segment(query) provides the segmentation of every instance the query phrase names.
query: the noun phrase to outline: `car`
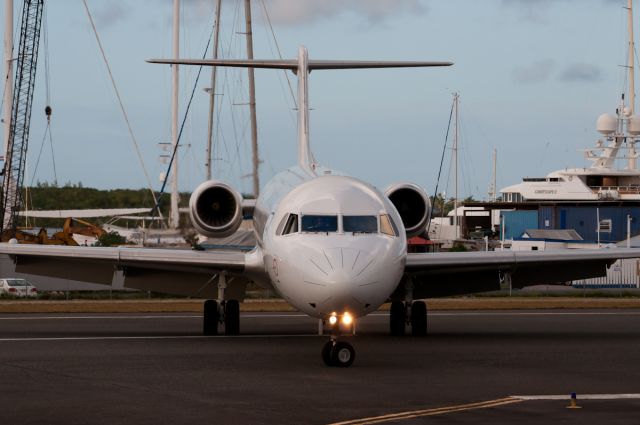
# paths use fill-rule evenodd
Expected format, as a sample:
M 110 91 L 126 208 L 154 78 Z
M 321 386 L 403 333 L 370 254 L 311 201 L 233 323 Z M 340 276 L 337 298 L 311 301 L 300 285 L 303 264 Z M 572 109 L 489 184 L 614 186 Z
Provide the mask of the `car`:
M 0 295 L 6 295 L 18 297 L 35 297 L 38 295 L 38 291 L 36 287 L 32 285 L 29 281 L 23 278 L 0 278 Z

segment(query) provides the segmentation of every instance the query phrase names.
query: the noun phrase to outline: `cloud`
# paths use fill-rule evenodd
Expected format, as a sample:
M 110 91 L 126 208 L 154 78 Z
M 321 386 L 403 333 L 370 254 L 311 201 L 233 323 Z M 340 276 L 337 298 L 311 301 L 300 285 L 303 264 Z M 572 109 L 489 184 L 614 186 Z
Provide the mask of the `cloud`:
M 562 2 L 573 1 L 571 0 L 502 0 L 502 4 L 506 7 L 510 7 L 516 10 L 520 14 L 520 18 L 529 21 L 538 22 L 542 22 L 545 20 L 548 9 L 552 6 Z
M 551 59 L 545 59 L 543 60 L 537 61 L 526 66 L 515 68 L 513 72 L 513 77 L 517 82 L 525 84 L 534 84 L 543 82 L 549 79 L 554 71 L 556 66 L 554 61 Z
M 426 12 L 425 0 L 263 0 L 273 23 L 291 26 L 309 24 L 317 21 L 329 19 L 346 13 L 350 13 L 360 16 L 367 24 L 378 24 L 393 16 L 404 14 L 421 14 Z
M 362 19 L 362 23 L 370 25 L 381 24 L 393 16 L 422 14 L 427 11 L 426 0 L 252 0 L 252 7 L 254 16 L 262 15 L 263 3 L 273 24 L 288 26 L 308 25 L 319 21 L 326 20 L 345 14 L 351 14 Z M 126 0 L 112 0 L 108 2 L 93 1 L 90 6 L 97 22 L 102 27 L 108 27 L 118 23 L 127 16 L 127 11 L 134 6 L 133 2 Z M 188 16 L 192 19 L 209 19 L 214 9 L 213 0 L 182 0 L 182 9 L 189 8 Z M 153 7 L 161 2 L 166 7 L 171 7 L 173 0 L 146 0 L 146 7 Z M 229 9 L 233 5 L 231 0 L 223 0 L 223 9 Z
M 524 20 L 541 23 L 545 21 L 548 12 L 551 7 L 563 3 L 572 3 L 579 4 L 578 0 L 501 0 L 502 6 L 512 8 L 520 14 L 520 18 Z M 623 5 L 621 0 L 599 0 L 603 3 Z M 580 6 L 586 1 L 580 0 Z M 624 6 L 626 6 L 626 2 L 624 2 Z
M 98 26 L 103 27 L 108 27 L 116 24 L 125 18 L 127 14 L 123 3 L 117 2 L 100 3 L 100 6 L 96 8 L 94 6 L 95 11 L 92 11 Z M 89 5 L 90 10 L 93 8 Z
M 559 79 L 564 82 L 590 82 L 602 80 L 603 74 L 602 69 L 595 65 L 583 63 L 575 63 L 566 67 L 559 75 Z

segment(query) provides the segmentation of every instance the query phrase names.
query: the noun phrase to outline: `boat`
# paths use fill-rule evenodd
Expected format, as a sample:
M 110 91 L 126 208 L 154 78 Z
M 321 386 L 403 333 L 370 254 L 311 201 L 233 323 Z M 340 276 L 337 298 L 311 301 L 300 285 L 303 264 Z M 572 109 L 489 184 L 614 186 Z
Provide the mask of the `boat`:
M 568 168 L 551 172 L 544 177 L 525 177 L 521 183 L 501 189 L 502 201 L 510 203 L 560 201 L 640 201 L 640 171 L 637 167 L 638 152 L 635 145 L 640 141 L 640 116 L 634 113 L 635 96 L 634 91 L 634 50 L 632 0 L 628 0 L 629 36 L 629 80 L 628 98 L 622 95 L 614 114 L 603 114 L 597 120 L 596 129 L 601 136 L 592 148 L 584 150 L 585 159 L 591 162 L 590 166 L 582 168 Z

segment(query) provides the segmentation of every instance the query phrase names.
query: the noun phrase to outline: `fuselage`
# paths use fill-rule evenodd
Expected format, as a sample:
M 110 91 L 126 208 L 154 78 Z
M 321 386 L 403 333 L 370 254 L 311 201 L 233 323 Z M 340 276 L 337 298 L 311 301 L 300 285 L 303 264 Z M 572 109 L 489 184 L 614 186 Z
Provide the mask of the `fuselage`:
M 385 195 L 366 182 L 325 169 L 318 169 L 312 174 L 299 167 L 292 167 L 274 177 L 265 187 L 257 201 L 254 212 L 254 225 L 258 247 L 262 254 L 264 270 L 272 284 L 286 300 L 299 310 L 314 317 L 325 318 L 333 313 L 340 314 L 349 313 L 357 318 L 375 310 L 388 299 L 397 286 L 403 274 L 407 254 L 405 230 L 397 210 Z

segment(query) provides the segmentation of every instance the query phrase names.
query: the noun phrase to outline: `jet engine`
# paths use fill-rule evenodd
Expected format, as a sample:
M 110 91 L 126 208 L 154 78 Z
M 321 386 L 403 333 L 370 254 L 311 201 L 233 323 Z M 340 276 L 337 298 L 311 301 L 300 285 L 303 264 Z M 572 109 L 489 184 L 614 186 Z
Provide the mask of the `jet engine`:
M 411 237 L 416 236 L 424 232 L 428 223 L 431 204 L 428 196 L 420 186 L 410 183 L 395 183 L 386 188 L 385 193 L 396 208 L 400 215 L 406 231 L 407 237 Z
M 243 217 L 242 202 L 242 197 L 239 193 L 226 183 L 219 181 L 211 180 L 203 183 L 197 187 L 190 197 L 189 208 L 191 221 L 196 230 L 201 234 L 208 237 L 216 238 L 220 238 L 228 236 L 232 234 L 238 229 L 242 222 Z

